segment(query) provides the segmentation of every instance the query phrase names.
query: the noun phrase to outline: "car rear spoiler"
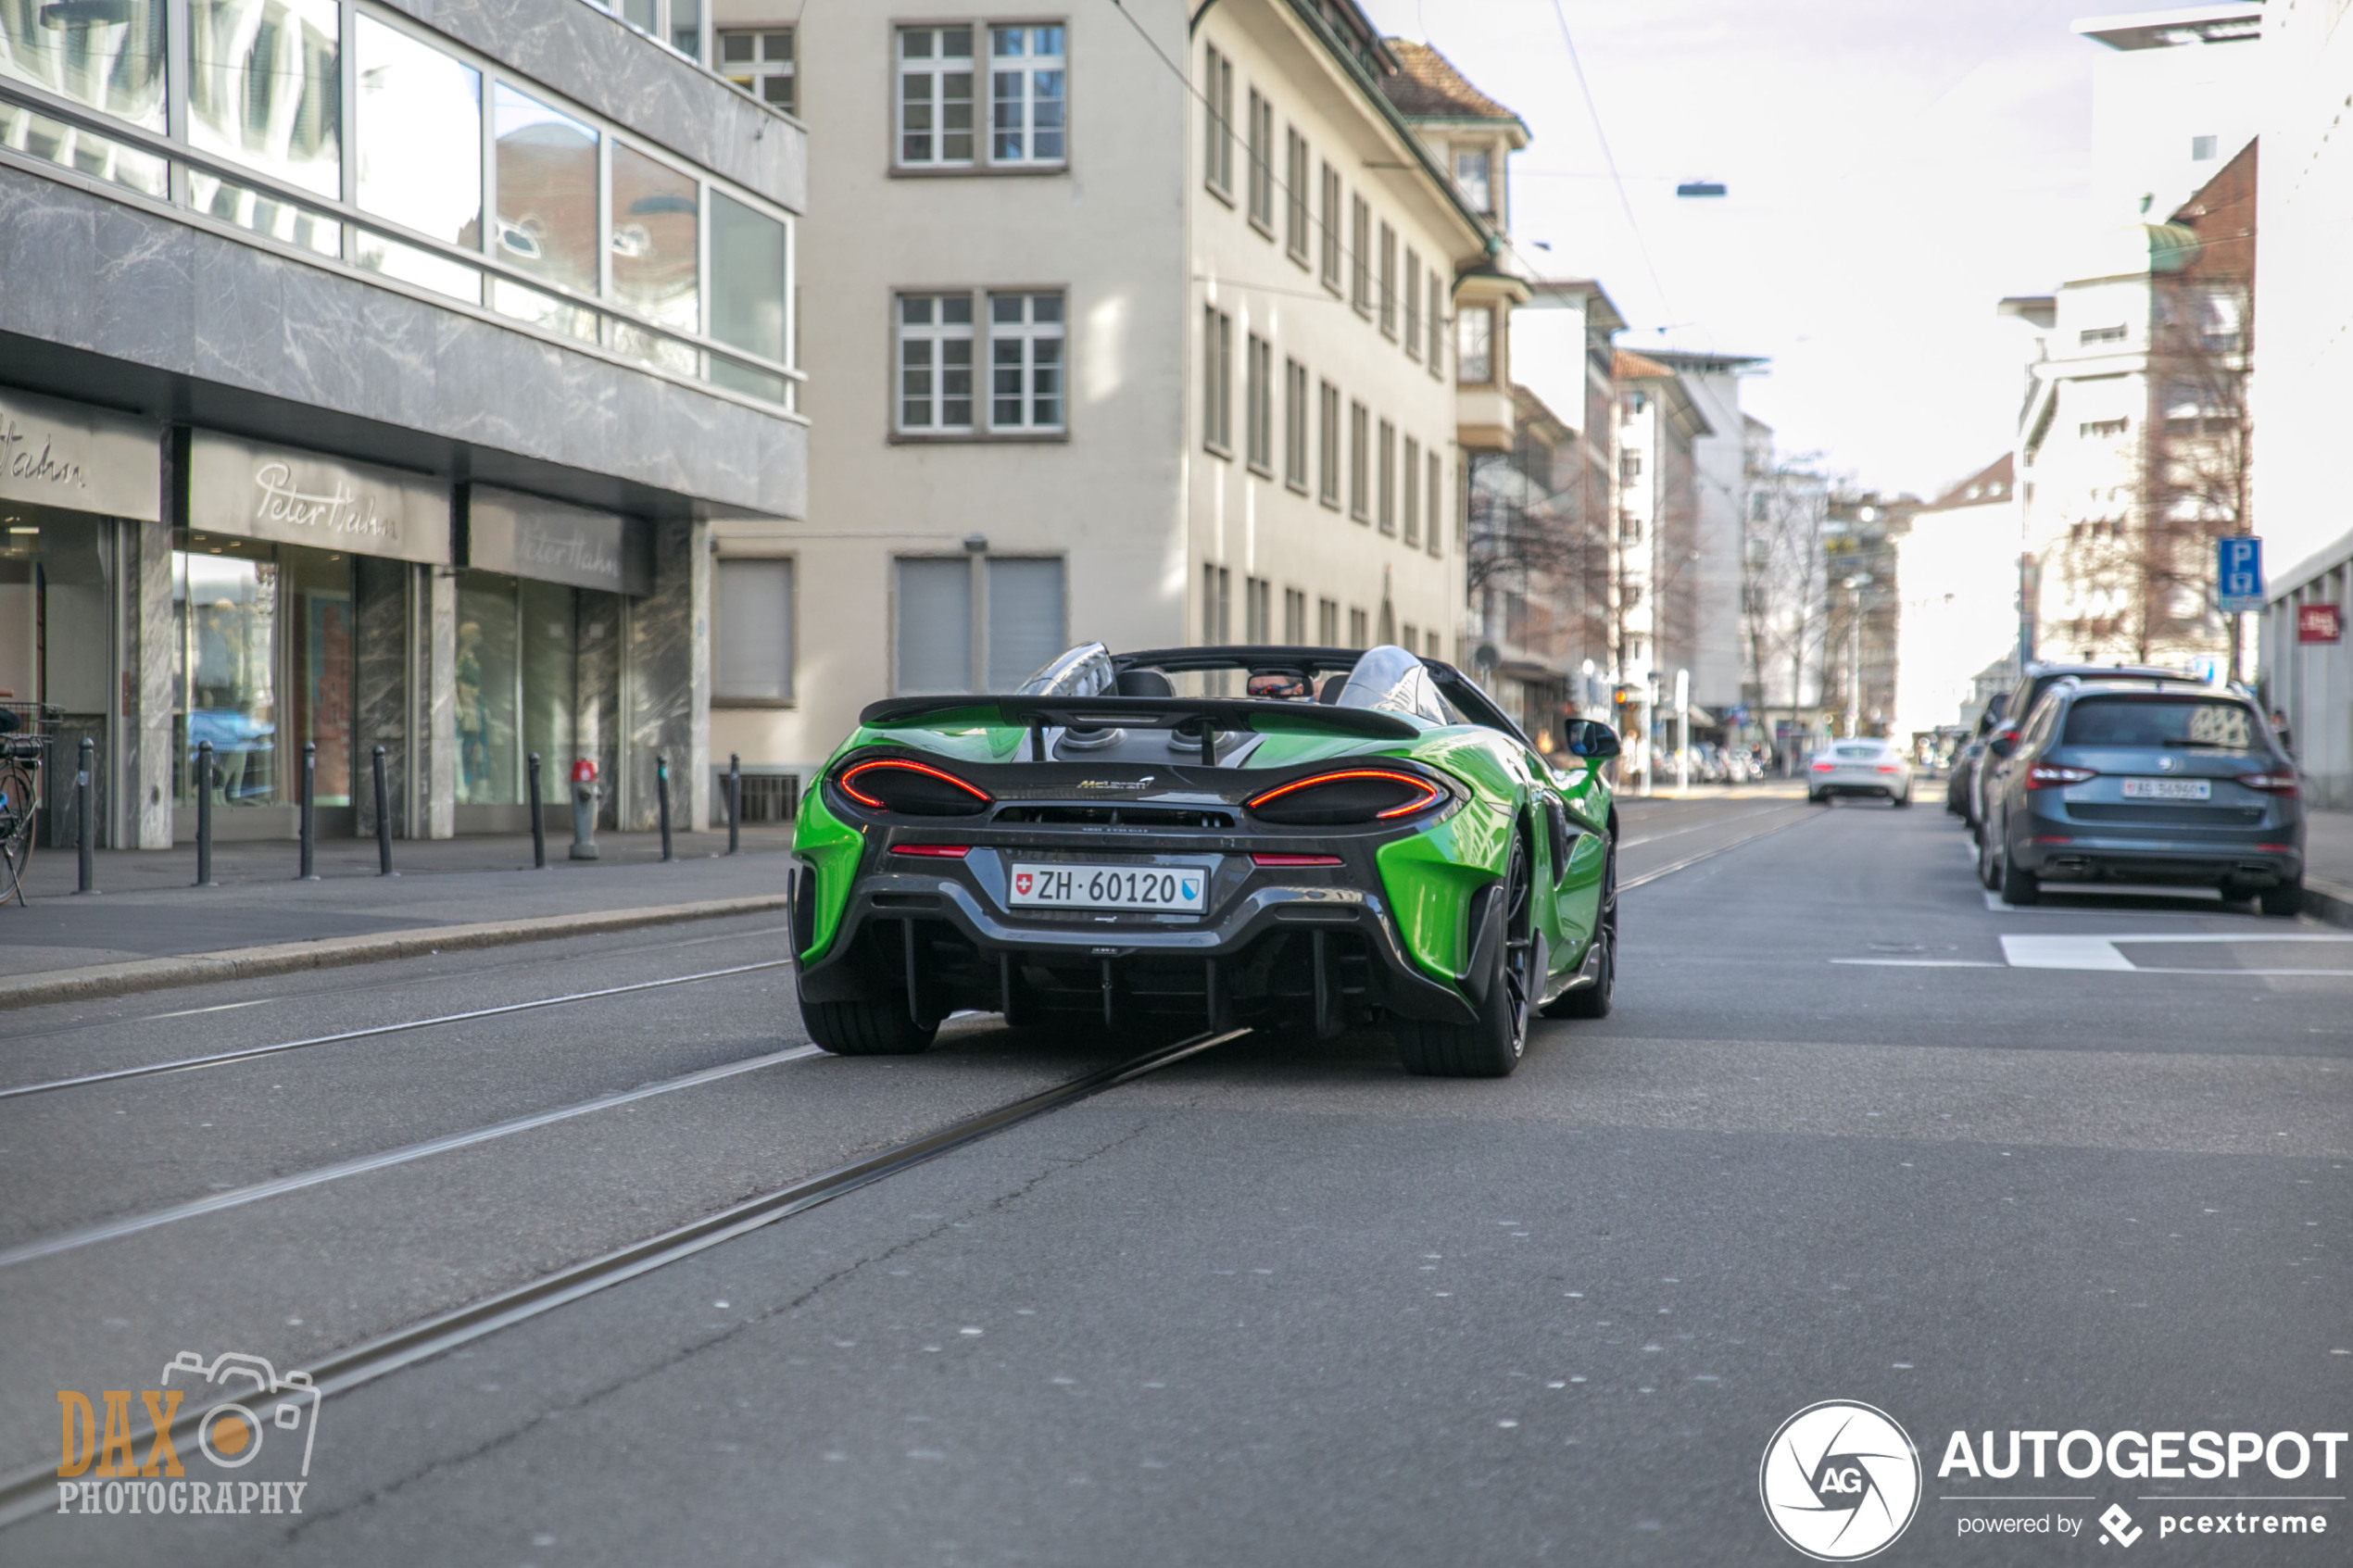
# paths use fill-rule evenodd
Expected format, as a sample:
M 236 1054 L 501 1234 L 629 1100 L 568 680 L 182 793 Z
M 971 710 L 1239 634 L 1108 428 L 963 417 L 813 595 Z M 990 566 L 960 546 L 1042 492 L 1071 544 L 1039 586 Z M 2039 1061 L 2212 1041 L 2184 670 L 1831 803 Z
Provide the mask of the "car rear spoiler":
M 1214 761 L 1216 734 L 1321 732 L 1370 739 L 1406 740 L 1418 735 L 1419 728 L 1401 715 L 1380 710 L 1266 699 L 1102 696 L 942 696 L 883 699 L 862 709 L 861 723 L 878 728 L 957 721 L 1021 727 L 1032 730 L 1034 749 L 1042 756 L 1043 730 L 1051 727 L 1084 730 L 1120 727 L 1167 729 L 1198 724 L 1202 730 L 1205 760 Z

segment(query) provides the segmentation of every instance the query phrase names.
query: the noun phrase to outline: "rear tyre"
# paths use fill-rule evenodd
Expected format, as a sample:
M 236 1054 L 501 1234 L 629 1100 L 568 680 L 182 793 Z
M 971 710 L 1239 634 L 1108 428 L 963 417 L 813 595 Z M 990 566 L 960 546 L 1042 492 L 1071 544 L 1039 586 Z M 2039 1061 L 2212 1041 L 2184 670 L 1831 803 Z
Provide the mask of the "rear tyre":
M 2262 890 L 2257 897 L 2262 913 L 2268 917 L 2287 918 L 2299 914 L 2303 907 L 2303 891 L 2300 880 L 2282 883 Z
M 1893 806 L 1897 809 L 1908 809 L 1912 803 L 1912 796 L 1908 786 L 1902 794 L 1893 797 L 1892 801 Z
M 1498 1078 L 1511 1074 L 1524 1053 L 1531 1001 L 1541 980 L 1531 972 L 1542 950 L 1533 933 L 1529 859 L 1525 836 L 1516 834 L 1502 888 L 1504 932 L 1489 971 L 1484 1000 L 1472 1022 L 1460 1024 L 1399 1017 L 1393 1021 L 1392 1031 L 1404 1070 L 1412 1075 Z
M 2015 906 L 2030 906 L 2039 902 L 2040 895 L 2039 878 L 2017 866 L 2006 854 L 1999 857 L 1999 892 L 2004 902 Z
M 1993 854 L 1993 847 L 1989 836 L 1982 829 L 1976 834 L 1977 847 L 1977 874 L 1982 886 L 1988 891 L 1994 891 L 2000 884 L 2000 873 L 1998 865 Z
M 1829 804 L 1829 796 L 1824 792 L 1818 792 L 1809 791 L 1807 795 L 1808 805 L 1822 806 Z
M 1592 983 L 1561 996 L 1541 1010 L 1544 1017 L 1566 1019 L 1599 1019 L 1608 1017 L 1614 1002 L 1615 964 L 1618 940 L 1616 849 L 1613 842 L 1606 863 L 1600 912 L 1594 941 L 1599 947 L 1599 959 Z
M 919 1027 L 909 1015 L 903 997 L 882 1000 L 802 1001 L 799 1009 L 812 1042 L 832 1054 L 849 1056 L 920 1054 L 929 1049 L 937 1034 L 937 1023 Z

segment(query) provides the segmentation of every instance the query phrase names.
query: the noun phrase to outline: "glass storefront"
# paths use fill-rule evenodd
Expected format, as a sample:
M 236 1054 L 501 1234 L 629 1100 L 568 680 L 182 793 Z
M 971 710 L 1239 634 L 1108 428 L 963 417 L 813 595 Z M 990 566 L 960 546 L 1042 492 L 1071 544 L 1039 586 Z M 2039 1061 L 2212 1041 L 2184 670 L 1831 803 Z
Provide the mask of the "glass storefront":
M 527 802 L 527 758 L 535 752 L 543 757 L 543 798 L 558 803 L 573 746 L 576 693 L 575 621 L 582 590 L 470 569 L 459 574 L 456 669 L 457 800 L 460 806 L 521 806 Z
M 354 748 L 355 647 L 352 572 L 347 556 L 223 536 L 182 533 L 173 555 L 175 733 L 174 804 L 193 807 L 197 746 L 212 743 L 216 808 L 290 807 L 299 801 L 301 746 L 316 745 L 315 799 L 321 808 L 351 804 Z

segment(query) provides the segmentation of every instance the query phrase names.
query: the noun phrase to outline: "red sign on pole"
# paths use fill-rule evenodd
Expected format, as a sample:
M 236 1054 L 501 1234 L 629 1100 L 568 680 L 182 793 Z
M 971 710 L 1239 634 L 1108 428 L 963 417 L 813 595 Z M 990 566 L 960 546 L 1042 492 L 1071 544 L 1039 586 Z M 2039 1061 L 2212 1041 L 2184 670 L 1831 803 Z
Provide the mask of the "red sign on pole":
M 2300 644 L 2337 644 L 2343 636 L 2343 613 L 2340 606 L 2329 603 L 2300 605 L 2297 609 L 2297 639 Z

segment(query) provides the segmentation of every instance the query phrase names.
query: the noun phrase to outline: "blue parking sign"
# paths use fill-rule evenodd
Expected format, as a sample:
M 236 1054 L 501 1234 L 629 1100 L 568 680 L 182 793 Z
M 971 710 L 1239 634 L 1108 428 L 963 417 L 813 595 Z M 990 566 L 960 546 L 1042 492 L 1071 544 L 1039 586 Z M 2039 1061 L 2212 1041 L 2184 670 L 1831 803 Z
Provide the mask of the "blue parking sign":
M 2261 611 L 2265 601 L 2259 538 L 2251 535 L 2235 535 L 2218 538 L 2218 586 L 2221 610 L 2226 614 Z

